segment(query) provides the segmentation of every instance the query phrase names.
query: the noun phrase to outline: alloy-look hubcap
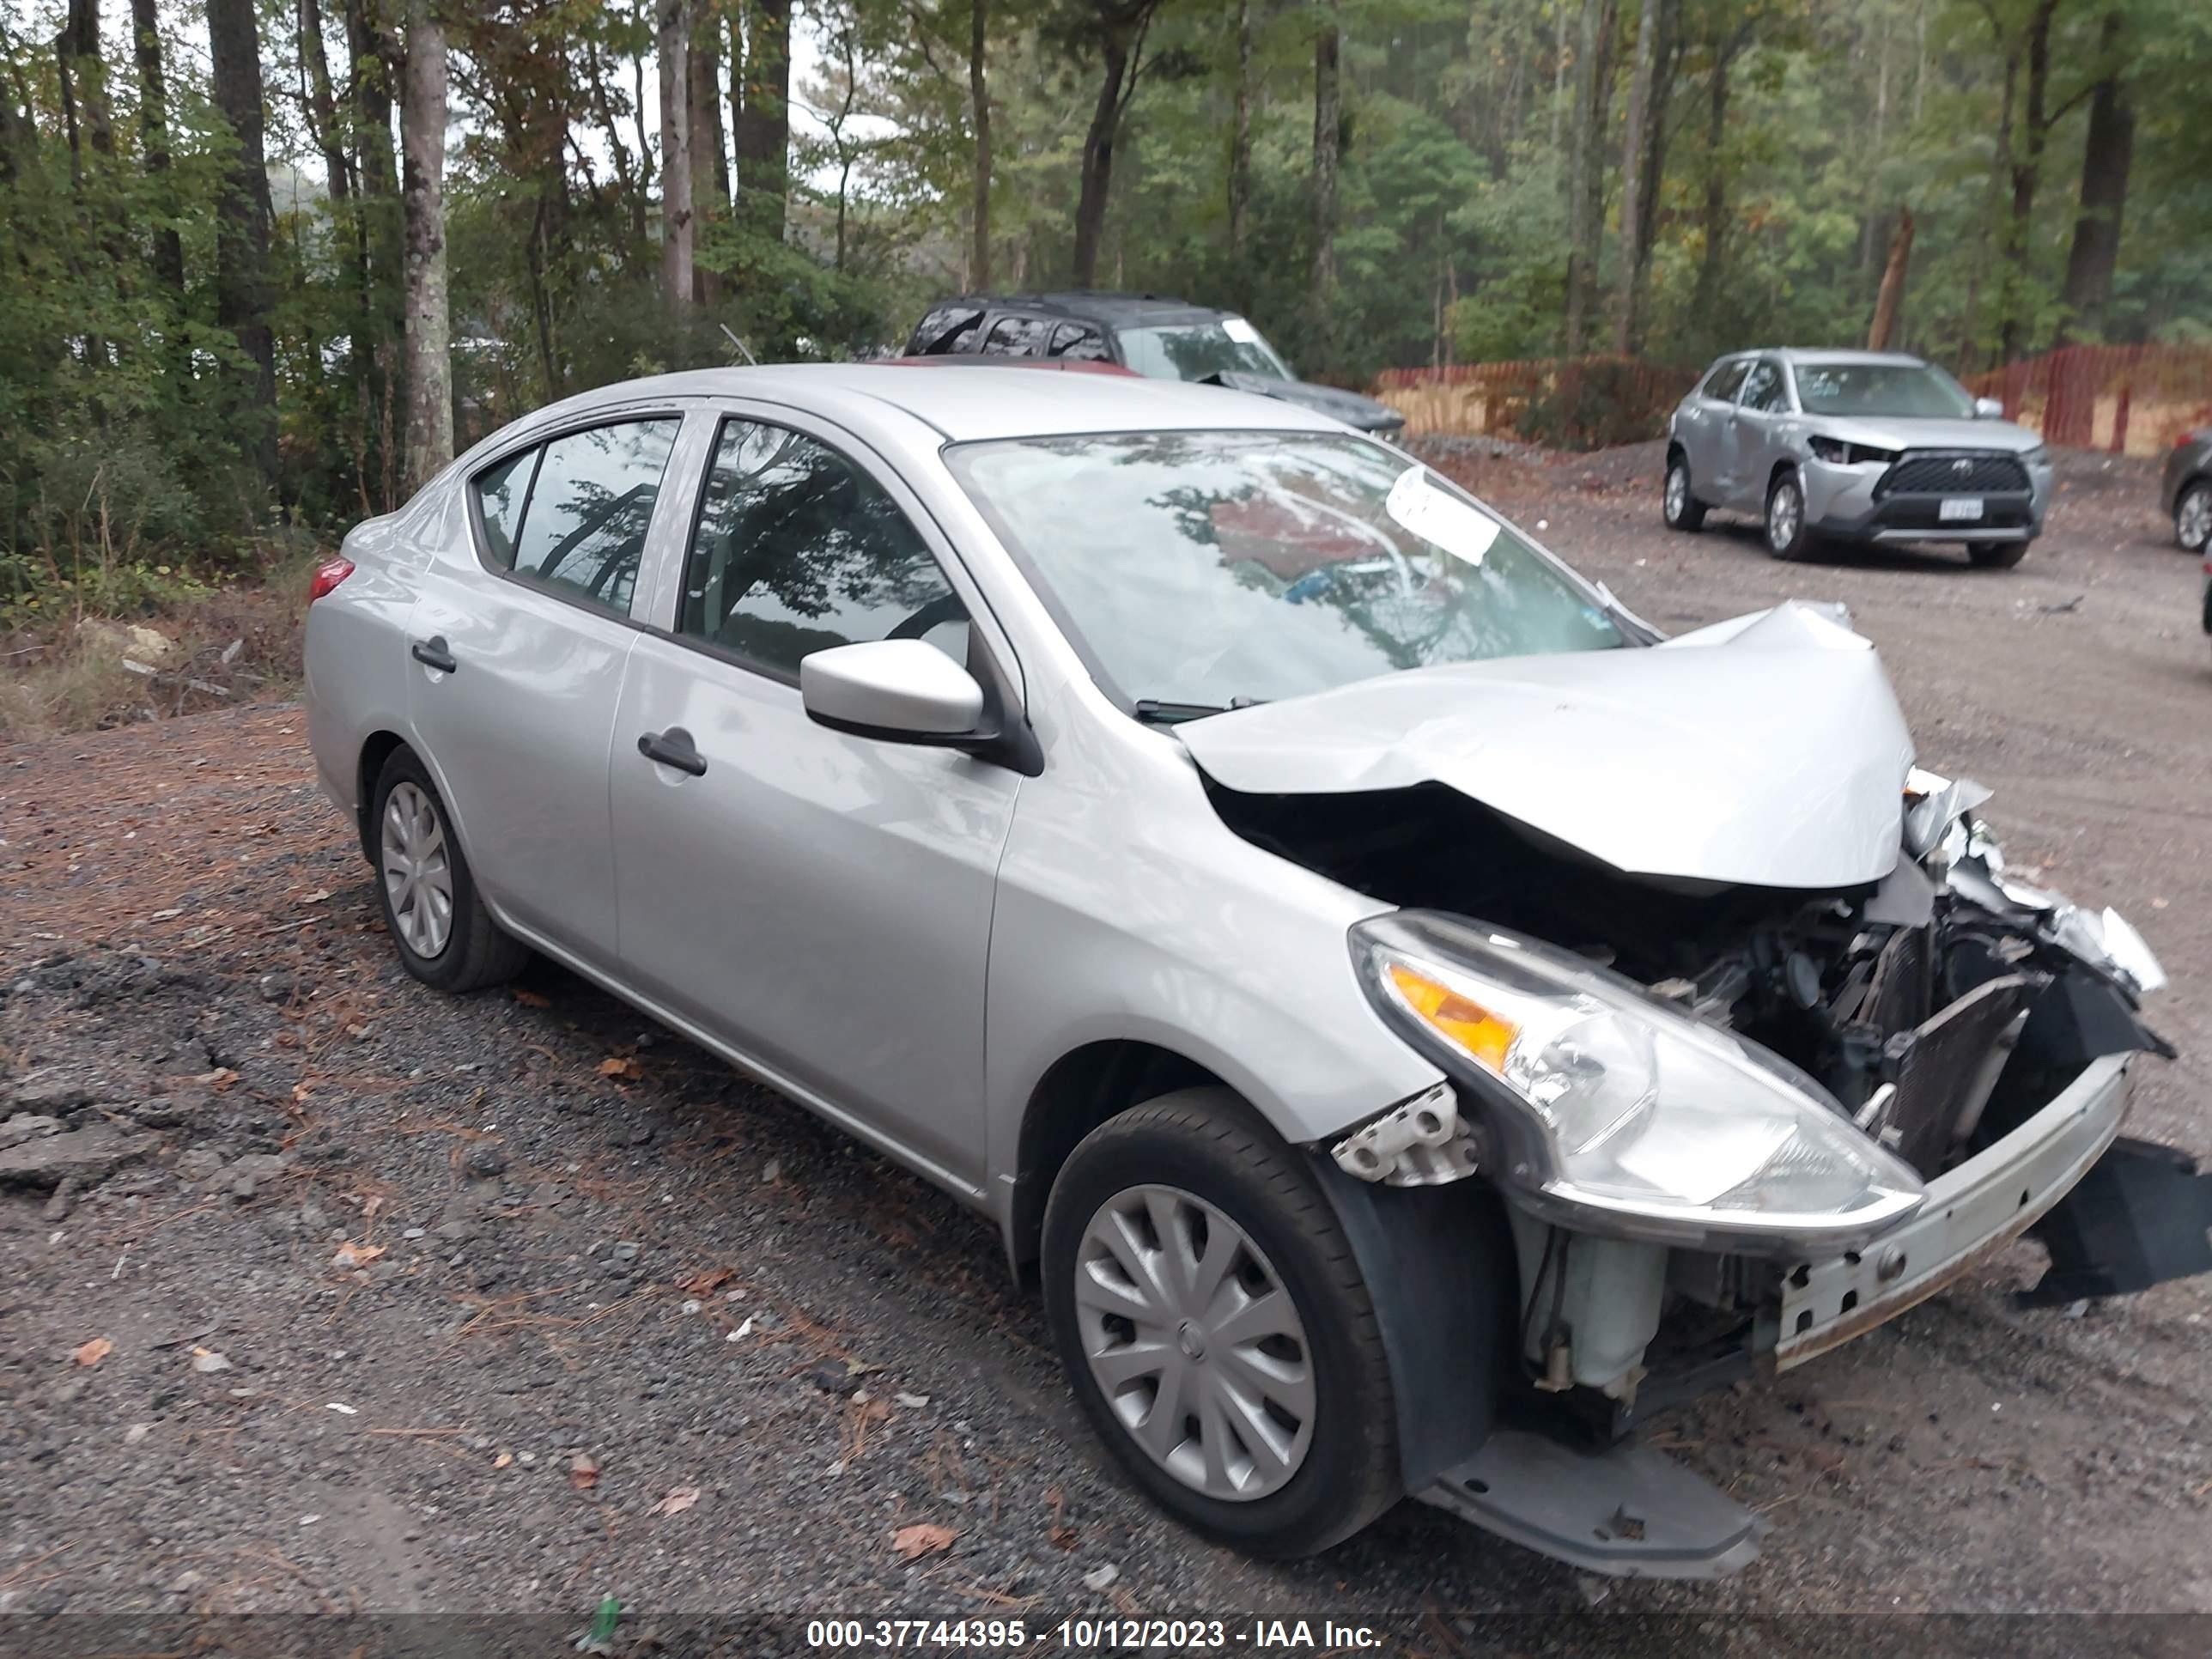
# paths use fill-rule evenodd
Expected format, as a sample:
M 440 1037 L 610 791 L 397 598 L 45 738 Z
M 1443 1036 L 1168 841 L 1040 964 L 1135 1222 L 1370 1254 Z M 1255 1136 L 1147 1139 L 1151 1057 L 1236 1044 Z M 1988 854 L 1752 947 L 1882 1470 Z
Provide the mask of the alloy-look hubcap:
M 1686 471 L 1679 465 L 1669 470 L 1665 481 L 1665 507 L 1669 521 L 1680 520 L 1686 507 L 1687 497 Z
M 1785 483 L 1776 489 L 1770 507 L 1769 535 L 1771 545 L 1778 550 L 1789 546 L 1796 535 L 1802 513 L 1799 494 L 1795 484 Z
M 1251 1501 L 1278 1490 L 1294 1475 L 1309 1452 L 1316 1407 L 1311 1352 L 1291 1297 L 1265 1255 L 1243 1230 L 1212 1205 L 1176 1188 L 1146 1184 L 1121 1191 L 1099 1207 L 1084 1232 L 1075 1267 L 1078 1322 L 1091 1372 L 1115 1414 L 1145 1454 L 1183 1485 L 1218 1500 Z
M 436 807 L 427 793 L 410 781 L 397 783 L 387 796 L 381 827 L 380 866 L 392 915 L 404 943 L 418 958 L 435 958 L 446 948 L 451 932 L 453 907 L 453 871 L 443 826 Z
M 2199 488 L 2190 490 L 2183 498 L 2177 520 L 2179 537 L 2185 548 L 2191 551 L 2204 549 L 2212 533 L 2212 489 Z

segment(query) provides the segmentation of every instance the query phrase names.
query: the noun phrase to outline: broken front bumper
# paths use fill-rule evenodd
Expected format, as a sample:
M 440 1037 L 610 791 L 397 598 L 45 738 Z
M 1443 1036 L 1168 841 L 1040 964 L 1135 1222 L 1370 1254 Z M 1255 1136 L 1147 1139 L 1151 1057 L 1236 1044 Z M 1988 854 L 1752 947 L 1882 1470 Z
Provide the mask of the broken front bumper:
M 1797 1268 L 1784 1281 L 1775 1366 L 1784 1371 L 1846 1342 L 1941 1291 L 2032 1227 L 2080 1182 L 2115 1139 L 2130 1101 L 2129 1054 L 2095 1058 L 2050 1103 L 1985 1150 L 1927 1184 L 1925 1202 L 1914 1217 L 1865 1249 Z

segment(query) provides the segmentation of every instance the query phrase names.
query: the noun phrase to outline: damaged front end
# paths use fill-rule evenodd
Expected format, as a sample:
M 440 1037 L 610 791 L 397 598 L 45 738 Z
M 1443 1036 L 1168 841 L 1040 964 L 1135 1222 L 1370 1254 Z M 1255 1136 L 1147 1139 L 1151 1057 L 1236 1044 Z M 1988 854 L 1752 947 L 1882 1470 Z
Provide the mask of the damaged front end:
M 1731 1571 L 1756 1553 L 1752 1518 L 1628 1436 L 1654 1413 L 1737 1377 L 1799 1365 L 1934 1294 L 2023 1233 L 2040 1238 L 2052 1259 L 2035 1303 L 2126 1291 L 2212 1268 L 2212 1180 L 2174 1152 L 2118 1138 L 2135 1054 L 2172 1052 L 2139 1018 L 2140 1000 L 2164 982 L 2154 957 L 2115 912 L 2089 913 L 2017 878 L 1976 812 L 1987 792 L 1913 771 L 1899 806 L 1900 855 L 1878 879 L 1820 891 L 1625 873 L 1441 785 L 1286 797 L 1213 789 L 1217 810 L 1245 837 L 1402 908 L 1354 929 L 1353 960 L 1376 1010 L 1449 1073 L 1452 1083 L 1360 1127 L 1328 1148 L 1343 1172 L 1363 1182 L 1419 1187 L 1480 1176 L 1504 1195 L 1519 1267 L 1521 1405 L 1471 1463 L 1449 1471 L 1424 1496 L 1521 1541 L 1596 1571 L 1684 1577 Z

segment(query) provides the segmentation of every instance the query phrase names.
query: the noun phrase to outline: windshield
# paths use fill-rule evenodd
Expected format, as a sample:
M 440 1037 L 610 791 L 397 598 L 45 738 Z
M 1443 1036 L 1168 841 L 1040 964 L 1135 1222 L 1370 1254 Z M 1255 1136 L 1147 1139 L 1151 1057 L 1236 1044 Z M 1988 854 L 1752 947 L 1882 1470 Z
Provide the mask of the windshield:
M 1971 418 L 1973 408 L 1972 397 L 1945 372 L 1926 364 L 1799 363 L 1795 368 L 1800 402 L 1805 412 L 1819 415 L 1939 418 Z
M 1162 718 L 1196 716 L 1245 702 L 1299 696 L 1397 670 L 1491 658 L 1616 647 L 1627 643 L 1595 594 L 1463 493 L 1382 446 L 1346 434 L 1192 431 L 969 442 L 945 452 L 949 466 L 1017 556 L 1107 689 Z
M 1116 331 L 1128 368 L 1146 377 L 1196 381 L 1218 374 L 1243 373 L 1278 380 L 1295 379 L 1289 368 L 1255 328 L 1240 316 L 1213 322 L 1172 326 L 1125 328 Z

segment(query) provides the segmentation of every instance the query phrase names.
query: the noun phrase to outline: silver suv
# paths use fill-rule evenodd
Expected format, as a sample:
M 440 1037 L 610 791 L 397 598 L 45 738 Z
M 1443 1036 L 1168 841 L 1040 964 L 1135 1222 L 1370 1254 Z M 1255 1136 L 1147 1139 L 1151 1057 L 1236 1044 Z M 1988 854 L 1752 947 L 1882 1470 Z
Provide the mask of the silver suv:
M 1669 422 L 1663 509 L 1669 527 L 1695 532 L 1713 507 L 1760 514 L 1768 550 L 1779 559 L 1807 557 L 1824 542 L 1959 542 L 1978 567 L 2014 567 L 2042 528 L 2053 478 L 2047 452 L 2036 434 L 2002 419 L 2002 404 L 1972 396 L 1947 373 L 1911 356 L 1889 353 L 1767 349 L 1733 354 L 1718 360 L 1675 410 Z

